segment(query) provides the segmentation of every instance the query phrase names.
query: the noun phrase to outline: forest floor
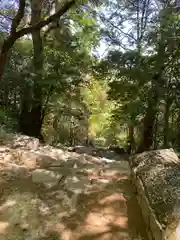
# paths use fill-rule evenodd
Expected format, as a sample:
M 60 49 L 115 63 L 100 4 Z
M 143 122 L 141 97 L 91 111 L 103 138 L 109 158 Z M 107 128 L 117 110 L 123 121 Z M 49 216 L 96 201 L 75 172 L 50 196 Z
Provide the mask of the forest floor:
M 95 240 L 148 240 L 146 233 L 141 211 L 136 198 L 136 192 L 131 183 L 129 166 L 127 161 L 111 162 L 104 165 L 92 163 L 90 168 L 86 169 L 86 175 L 79 174 L 79 177 L 70 175 L 58 182 L 58 184 L 51 186 L 47 184 L 41 184 L 40 179 L 47 182 L 47 169 L 43 174 L 33 169 L 27 177 L 23 178 L 13 178 L 9 178 L 7 172 L 1 163 L 0 176 L 0 240 Z M 76 166 L 76 170 L 81 167 Z

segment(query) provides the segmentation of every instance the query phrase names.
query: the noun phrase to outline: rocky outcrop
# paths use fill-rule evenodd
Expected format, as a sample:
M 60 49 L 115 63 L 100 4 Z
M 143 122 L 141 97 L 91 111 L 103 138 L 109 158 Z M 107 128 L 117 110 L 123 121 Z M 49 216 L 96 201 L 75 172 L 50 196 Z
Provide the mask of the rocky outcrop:
M 6 133 L 2 134 L 2 132 L 0 136 L 0 141 L 1 145 L 6 145 L 8 147 L 12 149 L 19 148 L 24 148 L 36 150 L 40 145 L 40 143 L 38 139 L 24 135 L 16 134 Z
M 52 146 L 40 144 L 38 140 L 30 137 L 19 135 L 8 134 L 0 139 L 0 232 L 0 239 L 4 240 L 7 239 L 13 240 L 20 239 L 34 240 L 47 239 L 55 239 L 70 240 L 79 239 L 74 236 L 70 237 L 66 235 L 68 227 L 70 230 L 73 224 L 77 224 L 78 218 L 71 219 L 75 211 L 80 217 L 86 219 L 89 211 L 87 206 L 85 210 L 83 208 L 84 204 L 83 201 L 91 195 L 92 201 L 99 192 L 105 198 L 103 187 L 110 190 L 113 188 L 108 186 L 118 179 L 123 178 L 124 174 L 129 174 L 128 163 L 109 160 L 105 158 L 101 158 L 96 156 L 92 156 L 88 151 L 78 153 L 76 152 L 69 152 L 64 149 L 53 148 Z M 65 218 L 69 218 L 73 223 L 66 223 Z
M 137 186 L 138 200 L 141 206 L 145 221 L 147 226 L 150 239 L 155 240 L 180 240 L 180 160 L 172 149 L 164 149 L 162 150 L 157 150 L 146 152 L 136 155 L 130 159 L 130 163 L 132 172 L 132 182 Z

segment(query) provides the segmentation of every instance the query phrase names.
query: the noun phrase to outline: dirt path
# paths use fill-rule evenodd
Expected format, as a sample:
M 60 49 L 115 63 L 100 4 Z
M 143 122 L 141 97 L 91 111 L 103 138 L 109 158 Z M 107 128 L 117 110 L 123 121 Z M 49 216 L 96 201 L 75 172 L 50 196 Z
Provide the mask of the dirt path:
M 11 240 L 148 240 L 145 230 L 145 226 L 143 221 L 141 212 L 136 199 L 135 192 L 131 183 L 129 168 L 127 162 L 115 164 L 110 164 L 105 168 L 95 165 L 91 174 L 87 177 L 90 183 L 87 184 L 86 191 L 78 191 L 75 207 L 73 210 L 69 208 L 67 197 L 62 200 L 62 189 L 58 188 L 48 191 L 44 186 L 33 183 L 31 178 L 22 180 L 5 181 L 1 178 L 0 185 L 0 240 L 10 239 Z M 102 170 L 100 174 L 94 174 L 99 167 Z M 72 192 L 67 192 L 69 199 L 73 198 Z M 82 187 L 84 190 L 85 178 L 82 183 Z
M 79 204 L 78 202 L 79 209 L 76 213 L 69 218 L 63 219 L 68 222 L 68 224 L 72 231 L 74 231 L 72 239 L 81 240 L 149 240 L 145 230 L 145 225 L 143 220 L 142 213 L 137 201 L 135 189 L 133 187 L 130 179 L 130 175 L 129 168 L 126 162 L 122 163 L 120 174 L 108 174 L 109 184 L 105 188 L 99 189 L 87 197 L 83 196 L 81 200 L 79 198 Z M 102 179 L 107 178 L 107 172 L 101 176 Z M 83 214 L 83 223 L 80 219 Z

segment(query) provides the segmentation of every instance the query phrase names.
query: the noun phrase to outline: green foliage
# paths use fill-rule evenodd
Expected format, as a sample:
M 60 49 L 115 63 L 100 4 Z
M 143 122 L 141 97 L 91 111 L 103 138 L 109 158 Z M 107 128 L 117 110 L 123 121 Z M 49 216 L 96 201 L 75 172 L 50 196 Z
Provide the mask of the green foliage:
M 108 86 L 106 82 L 100 82 L 94 79 L 92 79 L 90 85 L 90 86 L 82 88 L 82 93 L 85 105 L 86 105 L 89 112 L 91 113 L 89 119 L 89 133 L 90 137 L 95 139 L 96 137 L 97 139 L 104 138 L 106 140 L 109 130 L 110 126 L 111 114 L 114 107 L 114 103 L 113 102 L 108 100 L 107 97 Z
M 6 132 L 16 132 L 18 127 L 18 119 L 16 114 L 11 111 L 13 110 L 9 111 L 1 109 L 0 112 L 0 123 L 1 129 L 0 131 L 4 130 Z
M 49 143 L 56 144 L 62 143 L 67 145 L 84 144 L 88 138 L 92 140 L 99 145 L 105 145 L 116 143 L 126 146 L 128 140 L 135 143 L 134 150 L 144 137 L 144 129 L 150 129 L 153 133 L 153 148 L 173 146 L 178 149 L 180 145 L 180 129 L 179 125 L 180 117 L 180 104 L 180 81 L 179 60 L 180 56 L 179 17 L 171 1 L 157 1 L 158 7 L 151 1 L 143 0 L 138 2 L 136 7 L 133 1 L 81 1 L 77 2 L 78 7 L 74 7 L 59 19 L 58 24 L 54 23 L 40 33 L 43 41 L 42 53 L 43 57 L 43 66 L 37 75 L 33 62 L 34 46 L 31 38 L 21 38 L 11 49 L 0 89 L 1 98 L 0 103 L 1 108 L 0 117 L 1 125 L 10 130 L 18 130 L 18 125 L 24 104 L 27 106 L 27 116 L 36 106 L 37 95 L 34 89 L 38 86 L 42 110 L 40 112 L 43 121 L 42 131 L 45 138 Z M 94 54 L 102 40 L 108 46 L 104 56 L 99 59 Z M 42 14 L 45 19 L 53 7 L 47 3 L 43 6 Z M 151 125 L 147 126 L 146 117 L 152 114 Z M 2 31 L 0 38 L 1 43 L 6 34 Z M 13 7 L 7 14 L 14 16 Z M 28 24 L 23 20 L 21 24 Z

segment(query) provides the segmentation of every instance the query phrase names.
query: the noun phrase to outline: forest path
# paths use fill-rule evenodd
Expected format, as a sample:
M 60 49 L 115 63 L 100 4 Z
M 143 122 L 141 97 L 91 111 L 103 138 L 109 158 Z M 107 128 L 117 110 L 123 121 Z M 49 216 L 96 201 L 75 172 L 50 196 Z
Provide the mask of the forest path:
M 85 174 L 74 175 L 67 173 L 73 168 L 66 166 L 63 170 L 67 168 L 66 176 L 64 180 L 64 185 L 59 183 L 53 187 L 48 188 L 43 184 L 54 177 L 47 174 L 54 172 L 43 170 L 44 172 L 36 172 L 36 178 L 31 176 L 24 179 L 6 179 L 4 174 L 0 174 L 0 239 L 3 240 L 7 239 L 12 240 L 102 240 L 148 240 L 145 230 L 145 225 L 143 220 L 141 211 L 136 199 L 136 193 L 131 182 L 129 165 L 127 161 L 116 161 L 103 165 L 101 164 L 91 163 L 90 168 L 86 169 L 83 166 L 75 168 L 77 172 L 80 167 L 83 171 L 87 170 Z M 42 184 L 35 181 L 42 180 Z M 57 168 L 54 173 L 57 173 Z
M 99 189 L 86 199 L 83 199 L 84 205 L 88 213 L 84 222 L 84 223 L 78 226 L 78 237 L 73 239 L 82 240 L 148 240 L 145 224 L 143 219 L 141 209 L 137 201 L 136 195 L 136 191 L 132 184 L 130 177 L 131 176 L 129 166 L 127 161 L 121 161 L 121 162 L 109 164 L 105 171 L 101 175 L 100 177 L 94 175 L 94 179 L 99 179 L 98 182 L 102 181 L 106 181 L 106 186 L 97 186 Z M 81 210 L 79 210 L 72 218 L 77 220 L 80 215 Z M 79 202 L 79 206 L 81 209 L 81 202 Z

